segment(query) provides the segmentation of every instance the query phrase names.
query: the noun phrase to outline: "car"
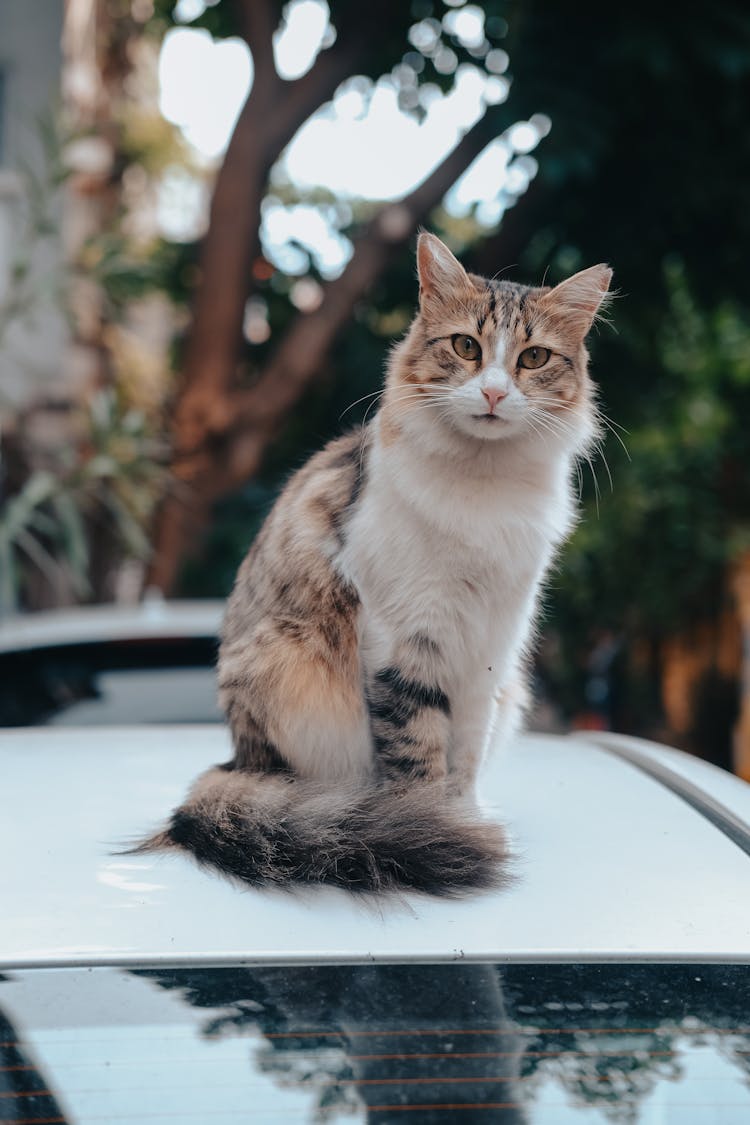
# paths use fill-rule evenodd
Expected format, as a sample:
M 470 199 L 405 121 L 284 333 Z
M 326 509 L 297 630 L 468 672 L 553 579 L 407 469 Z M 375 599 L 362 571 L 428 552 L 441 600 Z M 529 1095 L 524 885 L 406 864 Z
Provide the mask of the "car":
M 508 888 L 447 901 L 410 894 L 370 900 L 327 887 L 291 892 L 248 890 L 196 866 L 185 855 L 122 855 L 128 842 L 161 822 L 199 770 L 230 755 L 228 731 L 216 725 L 11 729 L 0 737 L 2 875 L 0 879 L 0 1121 L 122 1125 L 137 1122 L 511 1122 L 547 1125 L 617 1121 L 741 1124 L 750 1116 L 750 785 L 678 751 L 611 734 L 526 735 L 488 759 L 482 782 L 486 812 L 508 824 L 515 854 Z
M 52 610 L 0 619 L 0 727 L 44 724 L 62 726 L 103 725 L 140 722 L 217 722 L 222 718 L 216 702 L 215 663 L 224 604 L 220 599 L 168 601 L 153 593 L 137 605 L 101 605 Z

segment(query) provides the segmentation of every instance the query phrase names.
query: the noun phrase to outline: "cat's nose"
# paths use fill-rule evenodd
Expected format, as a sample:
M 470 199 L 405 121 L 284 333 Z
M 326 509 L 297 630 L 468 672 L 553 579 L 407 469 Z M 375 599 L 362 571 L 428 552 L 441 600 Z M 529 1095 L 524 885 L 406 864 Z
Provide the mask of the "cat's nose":
M 498 402 L 507 396 L 507 391 L 496 387 L 488 387 L 486 388 L 481 388 L 482 393 L 486 400 L 489 406 L 489 413 L 493 413 Z

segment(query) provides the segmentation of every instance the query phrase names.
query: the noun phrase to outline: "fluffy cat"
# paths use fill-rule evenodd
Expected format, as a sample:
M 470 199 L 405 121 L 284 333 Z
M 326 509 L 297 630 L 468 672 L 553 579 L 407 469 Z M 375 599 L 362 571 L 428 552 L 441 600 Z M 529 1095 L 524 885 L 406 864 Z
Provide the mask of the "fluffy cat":
M 507 847 L 501 827 L 482 820 L 474 804 L 477 773 L 492 730 L 505 737 L 516 728 L 524 694 L 522 668 L 541 580 L 575 520 L 570 476 L 575 458 L 585 453 L 597 432 L 597 414 L 584 341 L 608 289 L 612 271 L 596 265 L 549 289 L 471 276 L 437 237 L 423 232 L 418 240 L 419 310 L 405 338 L 393 348 L 380 409 L 370 424 L 329 444 L 290 479 L 242 565 L 227 609 L 218 664 L 220 696 L 234 739 L 234 759 L 201 775 L 166 829 L 141 845 L 141 850 L 178 847 L 223 872 L 254 885 L 329 883 L 367 892 L 404 888 L 450 895 L 503 882 Z

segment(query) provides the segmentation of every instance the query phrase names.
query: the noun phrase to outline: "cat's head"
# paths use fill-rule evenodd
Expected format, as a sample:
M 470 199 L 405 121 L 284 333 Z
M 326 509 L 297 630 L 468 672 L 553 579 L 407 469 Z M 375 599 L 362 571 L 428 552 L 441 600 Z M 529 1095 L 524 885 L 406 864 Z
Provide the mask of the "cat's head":
M 475 441 L 493 442 L 525 435 L 532 442 L 558 445 L 575 452 L 584 449 L 596 429 L 596 411 L 592 384 L 588 376 L 585 339 L 608 292 L 612 271 L 605 265 L 597 265 L 576 274 L 554 287 L 530 287 L 503 280 L 488 280 L 467 273 L 447 247 L 435 236 L 424 232 L 419 237 L 417 259 L 420 287 L 419 310 L 406 338 L 394 349 L 384 407 L 390 427 L 416 434 L 436 427 Z

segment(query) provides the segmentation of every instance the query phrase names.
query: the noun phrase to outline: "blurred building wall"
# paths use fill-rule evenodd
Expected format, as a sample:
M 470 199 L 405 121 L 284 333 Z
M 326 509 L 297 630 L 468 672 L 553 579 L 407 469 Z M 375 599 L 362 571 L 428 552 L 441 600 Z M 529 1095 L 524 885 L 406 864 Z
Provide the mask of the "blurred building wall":
M 58 391 L 67 337 L 65 320 L 54 292 L 62 257 L 59 234 L 63 207 L 61 194 L 49 191 L 47 201 L 56 229 L 40 237 L 30 236 L 28 224 L 29 176 L 43 192 L 51 174 L 42 139 L 43 128 L 50 125 L 60 105 L 61 43 L 64 0 L 0 0 L 0 313 L 10 298 L 21 293 L 23 305 L 8 321 L 0 315 L 0 407 L 17 406 L 37 396 L 55 395 Z M 16 262 L 29 269 L 23 288 L 12 284 L 11 276 Z

